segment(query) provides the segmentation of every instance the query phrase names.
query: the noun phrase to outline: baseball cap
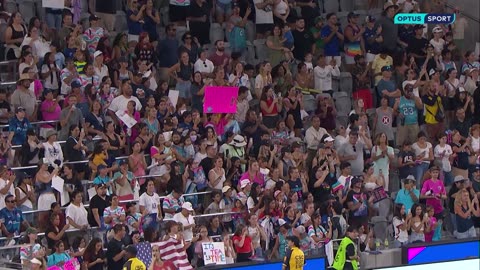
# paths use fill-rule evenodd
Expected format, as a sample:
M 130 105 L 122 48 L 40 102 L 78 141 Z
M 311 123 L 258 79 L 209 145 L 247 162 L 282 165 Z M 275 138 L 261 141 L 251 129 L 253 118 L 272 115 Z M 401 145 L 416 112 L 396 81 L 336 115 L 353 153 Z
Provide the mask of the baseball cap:
M 103 54 L 101 51 L 98 50 L 94 52 L 94 58 L 95 58 Z
M 89 16 L 89 21 L 96 21 L 101 19 L 97 16 L 93 14 Z
M 324 141 L 325 142 L 332 142 L 336 140 L 330 136 L 329 136 L 325 138 Z
M 79 88 L 81 87 L 81 83 L 77 80 L 75 80 L 71 82 L 71 88 Z
M 431 171 L 440 171 L 439 167 L 435 165 L 431 167 L 430 170 Z
M 465 88 L 461 86 L 458 88 L 458 91 L 459 93 L 466 92 Z
M 375 22 L 376 20 L 376 18 L 370 15 L 368 15 L 367 17 L 366 15 L 365 22 L 367 23 L 371 22 Z
M 353 177 L 351 180 L 351 186 L 353 186 L 358 183 L 361 182 L 363 182 L 361 181 L 363 180 L 358 177 Z
M 21 111 L 25 112 L 26 109 L 23 107 L 20 106 L 15 109 L 15 113 L 17 113 Z
M 322 22 L 324 21 L 324 18 L 321 16 L 317 16 L 314 21 L 315 24 L 319 24 L 317 23 Z
M 433 28 L 432 31 L 434 33 L 439 33 L 443 32 L 443 29 L 439 26 L 437 26 Z
M 30 260 L 31 264 L 34 264 L 42 266 L 43 264 L 39 259 L 35 258 L 34 258 Z
M 392 71 L 392 67 L 389 65 L 387 66 L 383 66 L 381 69 L 382 72 L 387 71 Z
M 455 175 L 454 182 L 455 183 L 460 182 L 468 180 L 469 179 L 465 179 L 462 175 L 457 175 L 456 177 Z
M 480 165 L 476 165 L 474 171 L 480 171 Z
M 431 70 L 430 68 L 429 75 L 430 76 L 434 75 L 437 71 L 437 70 L 432 68 Z
M 188 210 L 188 211 L 192 211 L 194 210 L 192 204 L 190 202 L 186 202 L 182 204 L 182 208 Z
M 357 14 L 353 12 L 349 12 L 347 16 L 348 19 L 352 18 L 359 17 L 359 14 Z
M 250 185 L 250 180 L 248 179 L 244 179 L 240 181 L 240 186 L 242 189 L 249 185 Z
M 404 180 L 406 183 L 408 179 L 408 181 L 415 181 L 416 183 L 416 180 L 414 176 L 412 175 L 408 175 Z
M 222 189 L 222 193 L 224 193 L 228 192 L 231 188 L 230 186 L 224 186 Z

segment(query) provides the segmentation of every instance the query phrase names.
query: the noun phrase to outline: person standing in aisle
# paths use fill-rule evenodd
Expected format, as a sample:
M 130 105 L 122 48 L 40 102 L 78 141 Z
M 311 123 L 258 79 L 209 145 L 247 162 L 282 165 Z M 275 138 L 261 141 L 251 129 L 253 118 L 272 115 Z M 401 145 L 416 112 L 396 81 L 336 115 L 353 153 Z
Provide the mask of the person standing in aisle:
M 304 267 L 306 263 L 305 258 L 304 252 L 299 248 L 300 244 L 300 239 L 296 236 L 289 236 L 285 239 L 287 239 L 287 243 L 289 248 L 287 251 L 286 255 L 283 260 L 282 270 L 303 270 Z
M 353 226 L 349 226 L 347 229 L 346 235 L 341 241 L 332 267 L 337 270 L 359 270 L 359 262 L 360 258 L 357 250 L 355 241 L 358 239 L 359 234 L 357 228 Z

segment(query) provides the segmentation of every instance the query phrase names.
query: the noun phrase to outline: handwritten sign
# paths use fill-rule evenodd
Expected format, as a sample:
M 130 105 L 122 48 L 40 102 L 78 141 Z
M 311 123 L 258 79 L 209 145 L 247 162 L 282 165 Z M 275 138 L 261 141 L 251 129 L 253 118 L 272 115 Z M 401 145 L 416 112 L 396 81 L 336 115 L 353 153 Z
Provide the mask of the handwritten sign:
M 63 9 L 65 6 L 64 0 L 42 0 L 42 7 L 45 8 L 52 8 Z
M 120 110 L 116 112 L 117 117 L 129 128 L 132 128 L 137 122 L 137 121 L 126 113 L 127 112 L 121 111 Z
M 210 86 L 205 88 L 204 105 L 204 113 L 236 113 L 237 109 L 238 87 L 224 87 Z
M 370 196 L 374 196 L 373 204 L 374 203 L 376 203 L 385 199 L 389 197 L 388 196 L 384 188 L 384 187 L 381 186 L 376 188 L 371 192 Z
M 203 255 L 205 265 L 214 264 L 226 264 L 226 260 L 224 243 L 222 242 L 208 242 L 206 243 L 202 243 Z

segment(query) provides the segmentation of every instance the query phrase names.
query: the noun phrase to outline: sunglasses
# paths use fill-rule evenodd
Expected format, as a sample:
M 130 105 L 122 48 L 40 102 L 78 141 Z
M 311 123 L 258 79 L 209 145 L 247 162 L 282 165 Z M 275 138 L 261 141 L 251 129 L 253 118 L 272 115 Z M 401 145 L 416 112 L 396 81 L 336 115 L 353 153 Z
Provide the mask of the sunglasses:
M 192 39 L 192 37 L 191 36 L 187 36 L 187 37 L 184 38 L 186 39 Z
M 357 152 L 356 147 L 355 145 L 352 145 L 352 148 L 354 152 Z
M 15 203 L 17 201 L 15 200 L 10 200 L 5 202 L 9 203 Z

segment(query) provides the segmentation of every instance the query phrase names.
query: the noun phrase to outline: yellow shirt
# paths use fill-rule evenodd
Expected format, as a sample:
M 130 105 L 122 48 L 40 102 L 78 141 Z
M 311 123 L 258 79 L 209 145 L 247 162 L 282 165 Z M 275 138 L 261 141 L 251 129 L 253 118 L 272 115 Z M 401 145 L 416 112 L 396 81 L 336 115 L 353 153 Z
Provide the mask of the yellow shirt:
M 105 163 L 106 155 L 103 153 L 98 154 L 94 155 L 93 159 L 92 161 L 95 166 L 104 165 L 106 166 L 107 164 Z
M 305 257 L 303 251 L 296 247 L 294 247 L 289 250 L 288 250 L 286 255 L 284 258 L 283 265 L 286 266 L 285 270 L 303 270 L 303 268 L 305 264 Z
M 130 259 L 124 264 L 122 270 L 146 270 L 146 267 L 144 263 L 137 258 L 135 257 Z
M 439 111 L 439 106 L 441 106 L 442 101 L 440 97 L 438 95 L 437 98 L 437 102 L 436 102 L 431 106 L 428 105 L 424 103 L 425 107 L 425 123 L 428 124 L 437 124 L 438 122 L 435 118 L 435 114 L 436 116 L 438 109 Z M 427 96 L 423 98 L 425 98 L 429 99 L 430 101 L 434 100 L 432 96 Z
M 377 54 L 374 59 L 372 63 L 372 69 L 374 74 L 381 73 L 381 70 L 383 66 L 392 66 L 393 64 L 393 60 L 391 56 L 388 56 L 384 59 L 380 57 L 380 54 Z M 375 76 L 375 86 L 376 86 L 382 77 L 381 75 L 377 75 L 379 76 Z

